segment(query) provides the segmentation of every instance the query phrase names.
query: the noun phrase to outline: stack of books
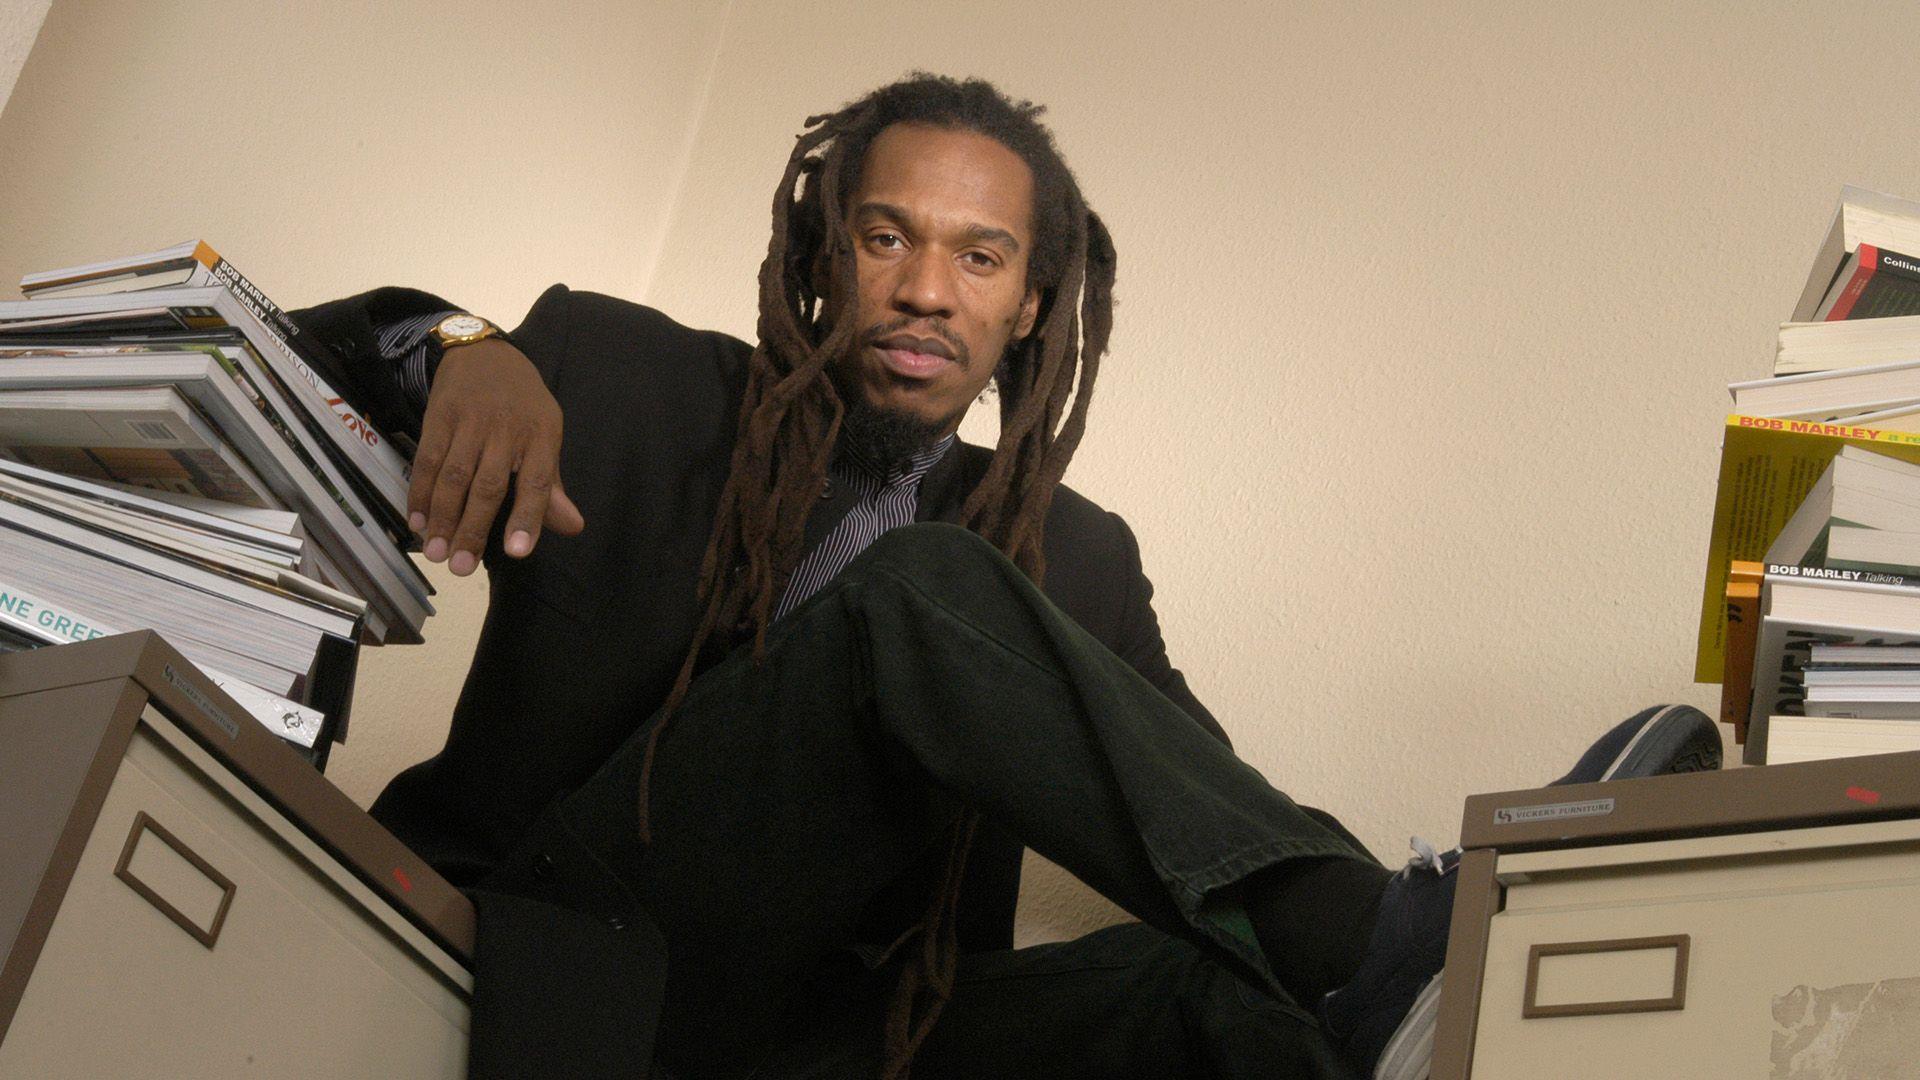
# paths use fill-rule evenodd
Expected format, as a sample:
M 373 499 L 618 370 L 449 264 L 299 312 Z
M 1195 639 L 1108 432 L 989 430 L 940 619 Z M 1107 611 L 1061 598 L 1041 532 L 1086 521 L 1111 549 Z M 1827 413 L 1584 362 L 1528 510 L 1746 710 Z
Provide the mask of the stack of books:
M 31 275 L 20 283 L 27 300 L 0 303 L 0 648 L 28 648 L 138 629 L 157 629 L 261 721 L 323 765 L 327 746 L 343 737 L 359 644 L 418 643 L 433 589 L 407 556 L 413 538 L 405 524 L 408 477 L 404 456 L 316 373 L 316 343 L 205 243 L 192 242 L 138 256 Z
M 1750 765 L 1920 749 L 1920 260 L 1901 253 L 1920 250 L 1920 204 L 1848 186 L 1791 321 L 1781 325 L 1772 377 L 1731 384 L 1736 413 L 1727 419 L 1702 615 L 1696 679 L 1722 684 L 1721 719 L 1733 726 Z
M 1907 252 L 1920 253 L 1920 203 L 1846 186 L 1828 236 L 1817 255 L 1792 320 L 1779 326 L 1772 376 L 1731 385 L 1735 410 L 1748 415 L 1803 419 L 1898 430 L 1920 430 L 1920 258 Z

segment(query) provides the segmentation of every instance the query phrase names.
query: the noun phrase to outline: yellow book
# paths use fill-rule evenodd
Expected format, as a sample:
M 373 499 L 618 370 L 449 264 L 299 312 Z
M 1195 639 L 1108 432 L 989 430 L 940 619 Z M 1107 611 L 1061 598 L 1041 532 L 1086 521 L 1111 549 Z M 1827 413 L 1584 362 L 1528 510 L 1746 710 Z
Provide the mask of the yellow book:
M 1723 682 L 1726 642 L 1726 611 L 1729 564 L 1734 560 L 1761 561 L 1776 536 L 1843 446 L 1856 445 L 1890 457 L 1920 464 L 1920 433 L 1885 430 L 1805 420 L 1754 417 L 1735 414 L 1726 417 L 1718 488 L 1702 596 L 1695 679 L 1702 683 Z

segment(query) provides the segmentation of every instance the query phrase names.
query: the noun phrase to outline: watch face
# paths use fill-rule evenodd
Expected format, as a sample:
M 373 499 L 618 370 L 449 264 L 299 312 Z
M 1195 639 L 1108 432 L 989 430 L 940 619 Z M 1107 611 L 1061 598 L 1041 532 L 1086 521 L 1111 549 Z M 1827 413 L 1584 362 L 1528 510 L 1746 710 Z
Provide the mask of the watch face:
M 442 320 L 436 328 L 442 335 L 450 337 L 462 337 L 480 333 L 487 327 L 485 321 L 473 315 L 455 315 Z

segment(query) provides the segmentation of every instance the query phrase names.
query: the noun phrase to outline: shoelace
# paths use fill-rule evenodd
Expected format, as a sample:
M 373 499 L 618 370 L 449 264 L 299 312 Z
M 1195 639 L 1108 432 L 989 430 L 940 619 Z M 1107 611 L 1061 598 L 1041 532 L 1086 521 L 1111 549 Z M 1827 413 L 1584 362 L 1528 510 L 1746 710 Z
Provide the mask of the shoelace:
M 1448 872 L 1449 868 L 1444 864 L 1443 854 L 1428 841 L 1418 835 L 1410 837 L 1409 844 L 1415 854 L 1408 862 L 1407 870 L 1423 866 L 1438 875 Z

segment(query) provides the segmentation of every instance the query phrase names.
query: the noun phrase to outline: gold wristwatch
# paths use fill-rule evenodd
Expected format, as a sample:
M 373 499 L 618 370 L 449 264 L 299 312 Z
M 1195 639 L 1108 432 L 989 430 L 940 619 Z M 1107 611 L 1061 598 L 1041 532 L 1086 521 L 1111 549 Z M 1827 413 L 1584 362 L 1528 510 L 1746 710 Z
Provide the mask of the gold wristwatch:
M 483 318 L 465 313 L 456 313 L 445 317 L 432 327 L 430 333 L 443 351 L 456 346 L 470 344 L 489 337 L 504 336 L 500 328 Z

